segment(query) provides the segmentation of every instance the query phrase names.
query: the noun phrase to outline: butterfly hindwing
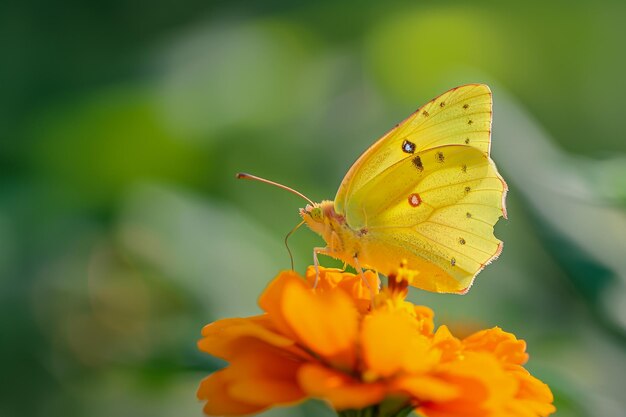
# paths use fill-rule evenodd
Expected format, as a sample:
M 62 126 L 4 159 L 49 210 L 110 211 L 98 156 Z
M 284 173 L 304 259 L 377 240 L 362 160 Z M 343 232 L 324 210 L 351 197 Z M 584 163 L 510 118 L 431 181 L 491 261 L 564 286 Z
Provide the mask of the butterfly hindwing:
M 433 274 L 439 278 L 431 283 L 417 281 L 416 286 L 440 292 L 459 292 L 468 288 L 474 276 L 501 251 L 501 243 L 493 234 L 493 226 L 503 213 L 504 206 L 503 199 L 506 187 L 490 159 L 474 148 L 455 145 L 434 148 L 407 159 L 390 168 L 363 187 L 348 203 L 348 221 L 359 230 L 367 230 L 361 242 L 363 263 L 374 266 L 381 271 L 390 271 L 397 267 L 399 259 L 406 259 L 408 268 L 425 271 L 424 260 L 433 265 L 431 274 L 421 274 L 423 279 L 432 280 Z M 413 161 L 417 156 L 421 160 L 420 169 Z

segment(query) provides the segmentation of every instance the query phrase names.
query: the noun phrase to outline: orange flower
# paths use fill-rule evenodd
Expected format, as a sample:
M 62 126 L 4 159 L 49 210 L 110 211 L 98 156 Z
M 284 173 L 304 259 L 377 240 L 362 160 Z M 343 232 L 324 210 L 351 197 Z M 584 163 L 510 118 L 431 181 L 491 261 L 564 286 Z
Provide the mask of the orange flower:
M 547 416 L 553 412 L 552 395 L 548 386 L 530 375 L 522 366 L 527 359 L 525 342 L 498 328 L 478 332 L 462 340 L 455 338 L 444 325 L 434 331 L 432 310 L 406 302 L 406 284 L 401 271 L 389 280 L 390 286 L 380 291 L 376 274 L 365 271 L 366 284 L 360 276 L 332 269 L 321 268 L 317 287 L 313 288 L 315 273 L 311 266 L 304 279 L 293 271 L 283 272 L 276 277 L 260 297 L 259 303 L 265 314 L 252 317 L 220 320 L 204 327 L 198 346 L 201 350 L 228 361 L 231 365 L 203 379 L 198 391 L 198 398 L 206 401 L 204 413 L 214 416 L 236 416 L 256 413 L 276 405 L 293 404 L 310 397 L 324 399 L 337 411 L 368 409 L 369 416 L 402 416 L 412 409 L 427 417 L 498 417 L 502 416 L 521 417 Z

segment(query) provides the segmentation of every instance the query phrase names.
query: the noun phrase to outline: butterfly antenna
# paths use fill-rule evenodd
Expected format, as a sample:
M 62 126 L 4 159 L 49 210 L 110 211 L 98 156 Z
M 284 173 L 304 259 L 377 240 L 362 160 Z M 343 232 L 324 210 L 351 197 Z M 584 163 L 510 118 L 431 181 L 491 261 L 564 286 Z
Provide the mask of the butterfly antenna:
M 294 261 L 292 253 L 288 245 L 288 238 L 299 228 L 306 222 L 303 220 L 290 231 L 285 237 L 284 242 L 288 252 L 290 258 L 291 268 L 292 272 L 294 269 Z
M 272 181 L 246 173 L 237 173 L 236 176 L 237 179 L 241 179 L 254 180 L 266 183 L 288 191 L 294 194 L 299 196 L 307 201 L 310 205 L 316 205 L 313 201 L 301 193 L 291 188 L 273 181 Z

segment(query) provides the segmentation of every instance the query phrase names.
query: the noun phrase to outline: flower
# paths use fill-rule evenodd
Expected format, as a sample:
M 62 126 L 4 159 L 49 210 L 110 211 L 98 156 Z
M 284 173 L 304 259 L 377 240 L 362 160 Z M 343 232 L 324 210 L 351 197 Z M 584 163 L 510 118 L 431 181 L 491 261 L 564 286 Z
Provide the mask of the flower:
M 269 285 L 258 301 L 265 314 L 251 317 L 224 319 L 205 326 L 198 346 L 202 351 L 228 361 L 229 365 L 204 379 L 198 390 L 198 398 L 205 401 L 204 412 L 212 416 L 236 416 L 258 413 L 272 406 L 293 404 L 308 398 L 323 399 L 339 412 L 360 415 L 348 410 L 369 410 L 374 417 L 405 415 L 412 409 L 427 417 L 465 416 L 470 417 L 544 417 L 554 412 L 552 393 L 547 385 L 530 375 L 522 365 L 528 360 L 525 342 L 498 328 L 480 331 L 464 339 L 455 338 L 446 326 L 434 327 L 432 309 L 406 302 L 407 284 L 402 269 L 389 279 L 389 286 L 379 291 L 378 276 L 369 270 L 361 276 L 333 269 L 320 268 L 318 284 L 314 289 L 315 271 L 311 266 L 304 278 L 292 271 L 281 272 Z

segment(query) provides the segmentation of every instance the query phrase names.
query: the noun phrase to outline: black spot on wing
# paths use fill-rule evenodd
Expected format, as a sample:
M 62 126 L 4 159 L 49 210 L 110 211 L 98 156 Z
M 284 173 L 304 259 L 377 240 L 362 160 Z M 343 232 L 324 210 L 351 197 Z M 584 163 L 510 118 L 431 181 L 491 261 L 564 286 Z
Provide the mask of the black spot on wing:
M 422 172 L 424 168 L 420 157 L 419 154 L 412 159 L 413 166 L 414 165 L 419 172 Z
M 414 153 L 416 145 L 414 143 L 407 140 L 404 140 L 402 144 L 402 150 L 403 152 L 411 154 Z

